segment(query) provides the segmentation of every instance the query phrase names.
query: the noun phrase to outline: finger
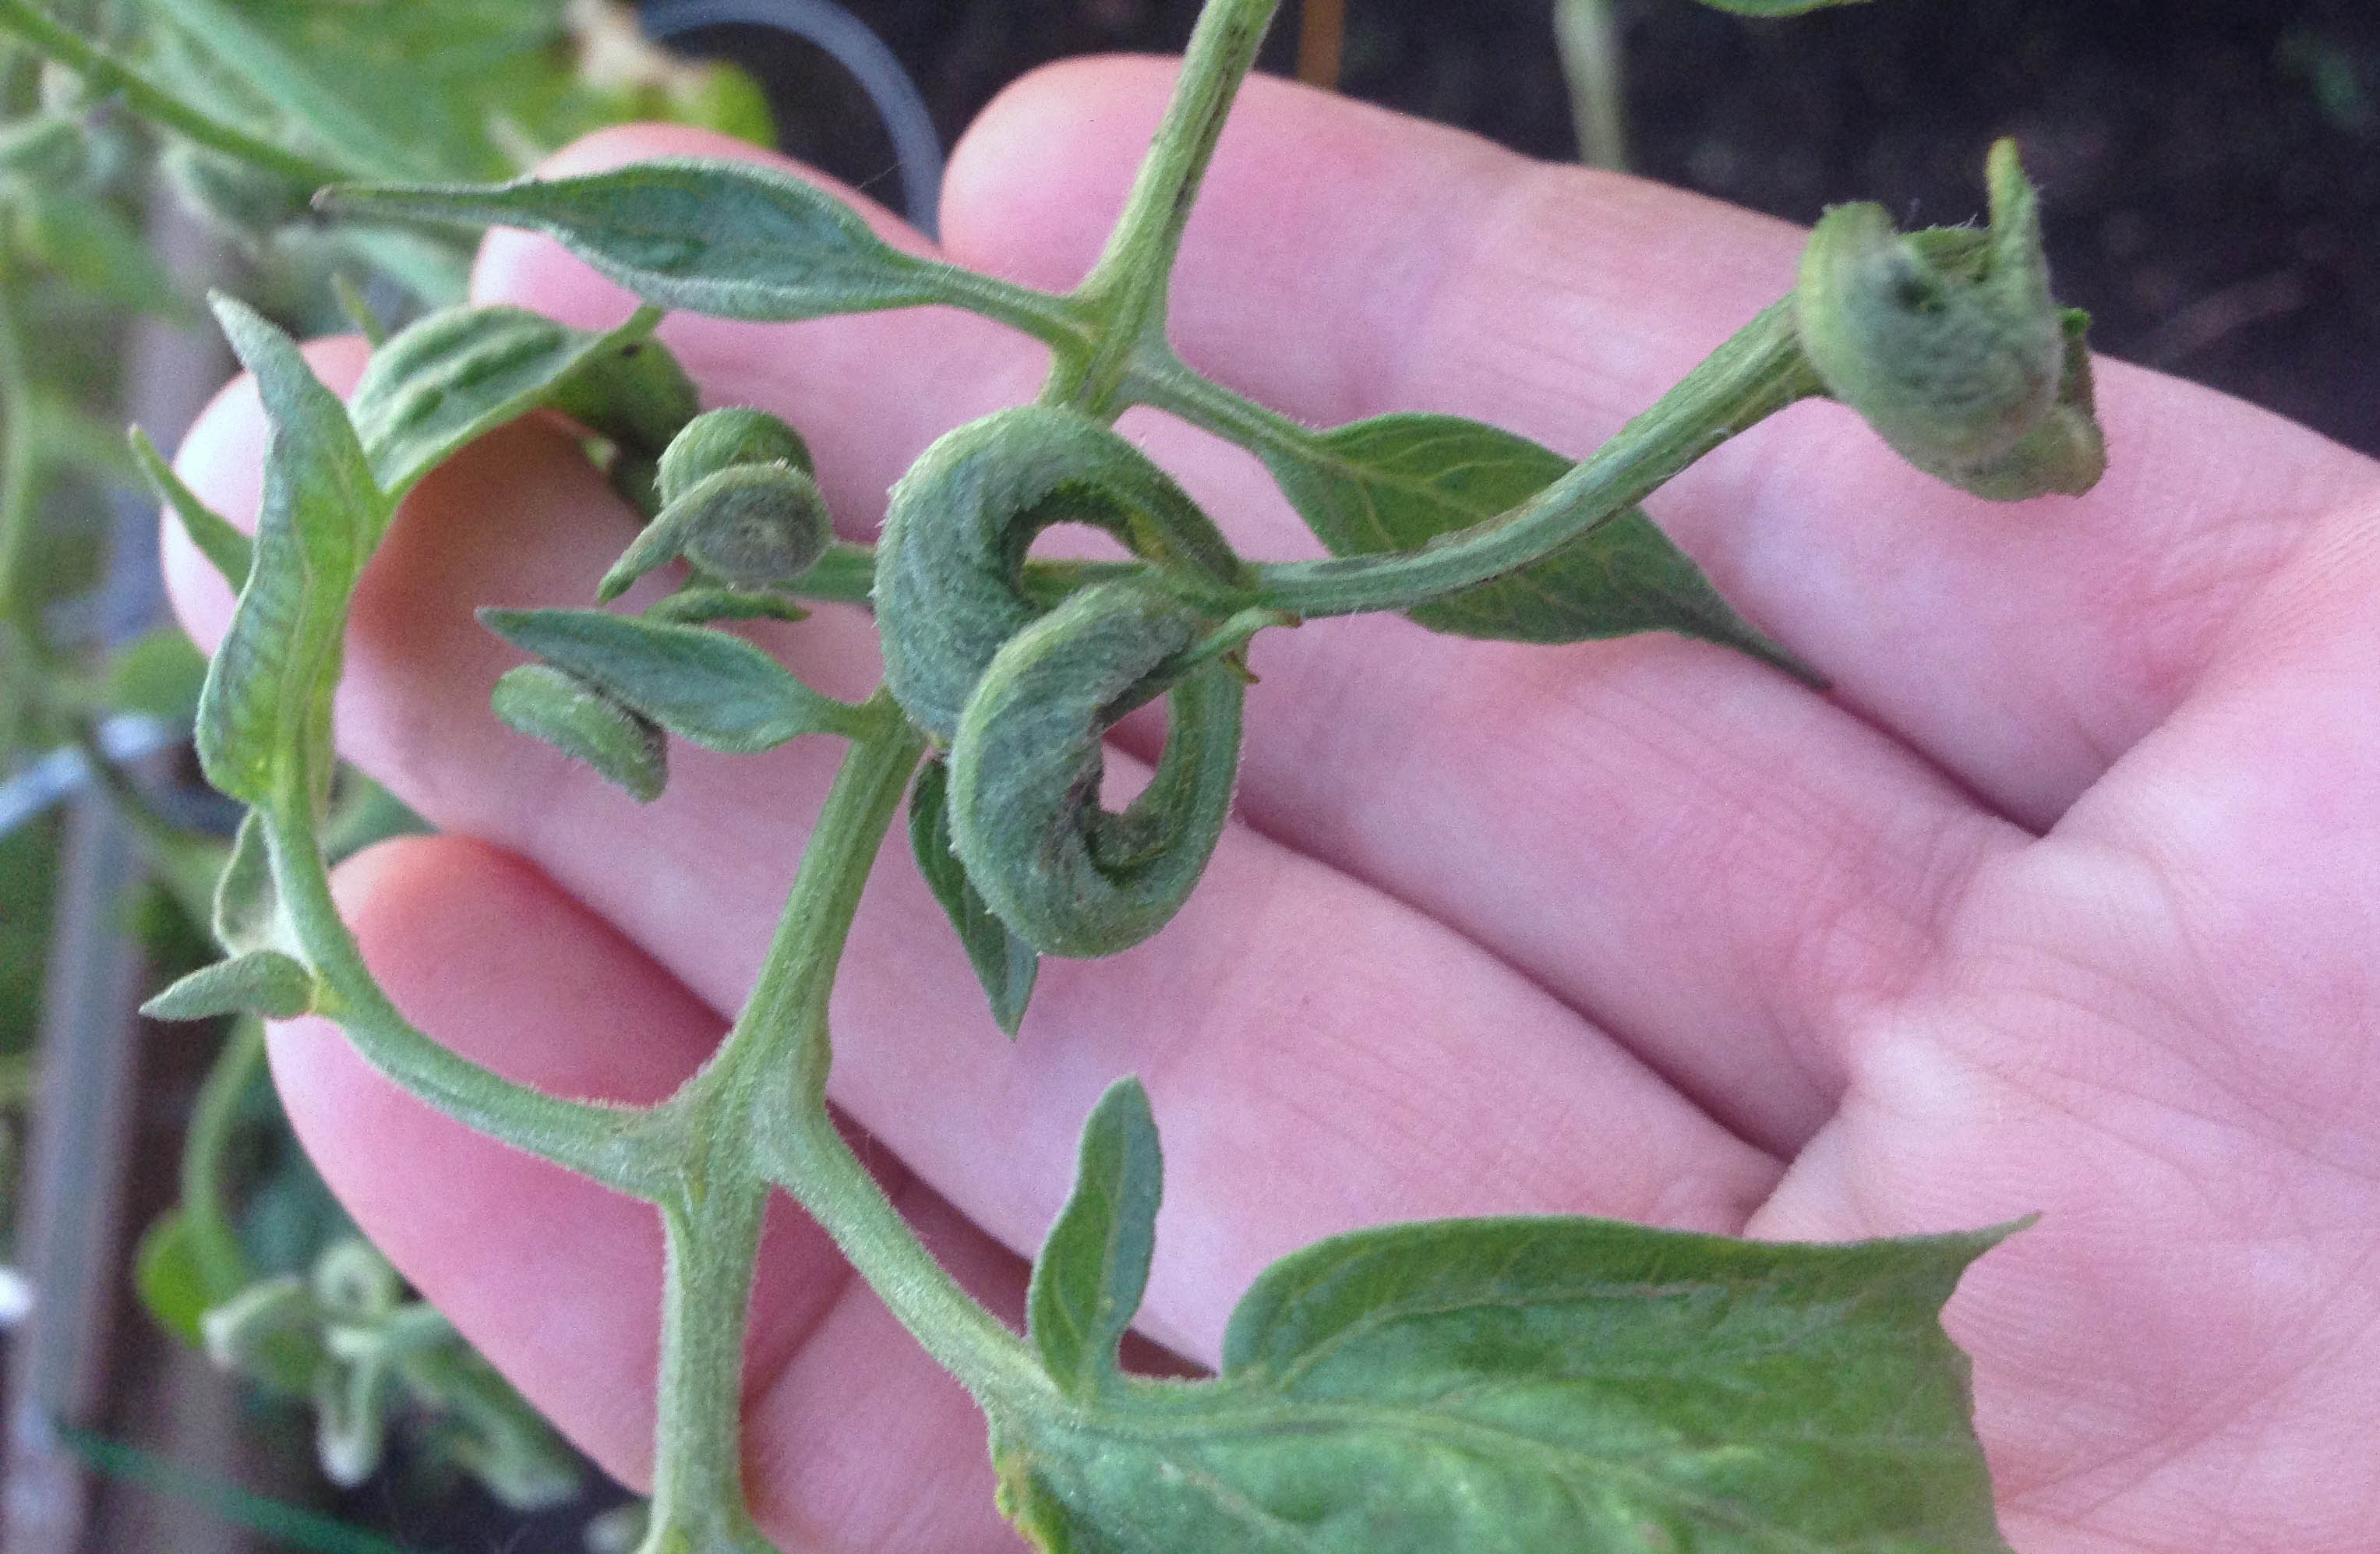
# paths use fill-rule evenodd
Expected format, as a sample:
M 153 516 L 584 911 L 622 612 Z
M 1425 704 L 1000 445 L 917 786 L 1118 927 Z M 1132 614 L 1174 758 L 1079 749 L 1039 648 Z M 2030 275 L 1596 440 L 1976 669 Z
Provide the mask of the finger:
M 1867 726 L 1767 674 L 1740 675 L 1709 655 L 1638 648 L 1597 655 L 1597 675 L 1578 674 L 1582 653 L 1485 648 L 1377 619 L 1330 623 L 1262 645 L 1240 807 L 1258 827 L 1458 927 L 1570 1007 L 1585 1012 L 1728 1127 L 1767 1151 L 1791 1152 L 1828 1112 L 1840 1087 L 1826 1030 L 1903 979 L 1931 940 L 1936 915 L 1983 851 L 2008 838 L 1929 771 Z M 938 431 L 987 408 L 975 371 L 1022 398 L 1026 377 L 990 346 L 971 364 L 918 343 L 930 314 L 909 313 L 768 328 L 683 320 L 672 340 L 694 366 L 810 431 L 823 467 L 869 472 L 837 496 L 864 529 L 880 509 L 883 485 Z M 483 298 L 550 306 L 589 326 L 624 316 L 634 301 L 545 240 L 499 234 L 478 272 Z M 1239 523 L 1281 501 L 1253 460 L 1175 424 L 1139 418 L 1125 422 L 1214 510 Z M 574 171 L 635 154 L 722 149 L 724 143 L 613 134 L 565 153 Z M 1448 856 L 1498 858 L 1497 868 L 1448 868 Z M 1144 760 L 1155 757 L 1155 734 L 1128 740 Z
M 1171 1159 L 1165 1244 L 1147 1309 L 1153 1334 L 1211 1361 L 1231 1304 L 1261 1267 L 1299 1244 L 1356 1225 L 1420 1215 L 1567 1209 L 1714 1228 L 1740 1222 L 1774 1180 L 1776 1162 L 1729 1135 L 1565 1007 L 1441 927 L 1246 832 L 1234 832 L 1220 848 L 1201 895 L 1155 945 L 1097 967 L 1050 966 L 1022 1044 L 1001 1041 L 948 927 L 905 858 L 878 871 L 837 989 L 836 1099 L 922 1177 L 1012 1249 L 1036 1246 L 1071 1183 L 1076 1129 L 1102 1088 L 1125 1071 L 1148 1079 Z M 580 602 L 635 528 L 565 434 L 526 422 L 478 446 L 419 487 L 373 563 L 355 615 L 340 705 L 346 750 L 437 822 L 520 851 L 721 1010 L 735 1008 L 750 985 L 800 846 L 841 751 L 820 738 L 747 759 L 675 748 L 669 794 L 642 808 L 559 757 L 504 730 L 485 710 L 489 686 L 517 656 L 475 624 L 471 605 Z M 854 612 L 826 611 L 797 627 L 763 634 L 806 678 L 832 693 L 859 694 L 873 676 L 872 627 Z M 257 447 L 261 431 L 231 401 L 196 434 Z M 1286 1175 L 1330 1188 L 1251 1196 L 1250 1183 Z
M 603 1467 L 635 1487 L 649 1483 L 661 1293 L 661 1239 L 654 1211 L 479 1135 L 415 1100 L 372 1072 L 326 1021 L 279 1026 L 271 1038 L 274 1076 L 300 1138 L 356 1220 L 480 1351 Z M 564 1093 L 643 1103 L 662 1098 L 700 1062 L 721 1030 L 716 1014 L 526 864 L 473 843 L 439 838 L 390 844 L 349 863 L 337 879 L 339 900 L 378 976 L 400 1007 L 438 1039 L 512 1077 Z M 779 1201 L 763 1239 L 747 1345 L 747 1493 L 757 1516 L 787 1548 L 1011 1549 L 1014 1539 L 995 1515 L 983 1424 L 966 1395 L 902 1331 L 812 1222 Z M 1008 1315 L 1022 1309 L 1023 1267 L 897 1174 L 887 1185 L 962 1280 Z M 884 1462 L 904 1463 L 904 1494 L 883 1494 Z
M 2045 825 L 2187 690 L 2237 601 L 2285 555 L 2311 516 L 2376 482 L 2374 465 L 2279 419 L 2181 382 L 2108 362 L 2100 389 L 2113 466 L 2093 496 L 2010 508 L 1970 499 L 1904 467 L 1840 407 L 1805 405 L 1730 444 L 1656 500 L 1656 514 L 1741 606 L 1833 679 L 1838 697 L 1914 746 L 2015 819 Z M 1173 335 L 1193 363 L 1284 411 L 1324 424 L 1407 408 L 1475 415 L 1580 454 L 1646 406 L 1736 327 L 1791 287 L 1802 234 L 1787 225 L 1645 183 L 1525 161 L 1466 135 L 1259 79 L 1245 91 L 1201 196 L 1174 285 Z M 1058 66 L 995 102 L 954 155 L 944 192 L 943 235 L 954 258 L 1039 285 L 1068 286 L 1094 257 L 1161 108 L 1173 69 L 1157 61 Z

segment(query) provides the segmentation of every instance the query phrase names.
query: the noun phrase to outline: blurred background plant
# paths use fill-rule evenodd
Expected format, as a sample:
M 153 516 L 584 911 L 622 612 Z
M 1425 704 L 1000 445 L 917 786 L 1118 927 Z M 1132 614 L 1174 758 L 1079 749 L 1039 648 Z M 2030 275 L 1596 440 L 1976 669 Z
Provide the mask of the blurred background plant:
M 162 618 L 154 580 L 154 460 L 121 436 L 134 419 L 168 443 L 229 366 L 195 315 L 204 287 L 229 287 L 301 331 L 390 325 L 461 295 L 468 242 L 315 219 L 304 193 L 336 177 L 504 177 L 594 126 L 659 115 L 778 144 L 933 226 L 942 149 L 1004 83 L 1042 60 L 1106 49 L 1178 50 L 1197 0 L 656 0 L 638 12 L 609 0 L 0 0 L 0 1317 L 31 1316 L 9 1339 L 9 1445 L 0 1517 L 9 1550 L 299 1547 L 343 1549 L 626 1547 L 635 1508 L 593 1476 L 355 1233 L 295 1147 L 271 1097 L 255 1027 L 147 1029 L 130 1016 L 142 993 L 203 961 L 223 819 L 178 750 L 203 666 Z M 2380 16 L 2352 0 L 2240 6 L 2219 0 L 1904 0 L 1755 21 L 1671 0 L 1305 0 L 1269 45 L 1266 68 L 1485 133 L 1531 155 L 1616 164 L 1803 222 L 1831 200 L 1874 197 L 1927 221 L 1971 214 L 1975 148 L 2014 131 L 2040 179 L 2060 291 L 2093 310 L 2105 349 L 2200 377 L 2380 451 Z M 419 823 L 353 774 L 340 787 L 344 848 Z M 133 1267 L 148 1322 L 108 1319 Z

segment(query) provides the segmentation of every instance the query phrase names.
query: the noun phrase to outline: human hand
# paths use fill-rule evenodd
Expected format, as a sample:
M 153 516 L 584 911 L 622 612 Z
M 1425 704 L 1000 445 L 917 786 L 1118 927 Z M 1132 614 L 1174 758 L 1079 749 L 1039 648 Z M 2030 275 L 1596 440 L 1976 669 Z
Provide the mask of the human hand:
M 2362 713 L 2380 657 L 2365 603 L 2380 577 L 2380 469 L 2295 427 L 2184 384 L 2111 367 L 2101 385 L 2113 467 L 2090 499 L 1988 507 L 1907 470 L 1838 407 L 1796 407 L 1668 486 L 1651 507 L 1743 610 L 1835 682 L 1823 698 L 1751 662 L 1668 637 L 1556 650 L 1455 641 L 1386 617 L 1323 622 L 1259 644 L 1237 828 L 1176 924 L 1116 961 L 1047 966 L 1021 1043 L 1001 1040 L 946 925 L 905 861 L 880 870 L 837 993 L 835 1098 L 940 1255 L 995 1310 L 1020 1307 L 1025 1264 L 1070 1182 L 1076 1125 L 1110 1078 L 1141 1073 L 1166 1135 L 1168 1199 L 1144 1327 L 1185 1357 L 1211 1361 L 1232 1301 L 1274 1257 L 1354 1225 L 1459 1212 L 1574 1211 L 1756 1235 L 1833 1240 L 2044 1219 L 1971 1271 L 1948 1320 L 1975 1359 L 1978 1414 L 2011 1540 L 2025 1553 L 2366 1548 L 2380 1505 L 2368 1437 L 2380 1398 L 2380 1144 L 2373 1027 L 2380 735 Z M 350 753 L 455 836 L 384 848 L 347 868 L 343 898 L 384 985 L 425 1029 L 512 1075 L 567 1093 L 657 1099 L 697 1062 L 747 989 L 834 752 L 808 740 L 759 759 L 675 752 L 670 794 L 644 809 L 492 721 L 486 691 L 516 656 L 471 620 L 474 605 L 583 604 L 633 526 L 556 428 L 526 422 L 492 438 L 420 489 L 359 596 L 341 714 Z M 1582 453 L 1791 283 L 1797 233 L 1670 190 L 1524 163 L 1463 136 L 1257 81 L 1227 135 L 1178 273 L 1174 336 L 1193 365 L 1309 421 L 1419 407 L 1477 416 Z M 468 1135 L 375 1079 L 326 1026 L 279 1030 L 274 1068 L 299 1132 L 360 1222 L 459 1326 L 606 1465 L 634 1482 L 648 1449 L 660 1251 L 650 1211 Z M 1004 1548 L 975 1411 L 795 1215 L 765 1245 L 748 1367 L 749 1483 L 762 1524 L 791 1547 Z M 844 522 L 872 522 L 890 480 L 941 430 L 1034 392 L 1039 352 L 978 321 L 932 310 L 766 329 L 678 317 L 663 331 L 715 403 L 759 403 L 802 428 Z M 1029 284 L 1063 288 L 1090 262 L 1164 98 L 1164 67 L 1109 62 L 1047 71 L 996 104 L 952 165 L 944 227 L 956 257 Z M 1195 432 L 1126 418 L 1252 555 L 1313 549 L 1258 468 Z M 595 326 L 629 303 L 543 242 L 500 234 L 480 264 L 479 294 Z M 261 420 L 236 391 L 186 444 L 185 471 L 223 509 L 252 513 Z M 823 689 L 859 695 L 876 673 L 866 625 L 826 612 L 764 638 Z M 724 146 L 637 129 L 565 153 L 572 167 Z M 177 548 L 176 597 L 203 643 L 228 612 L 219 583 Z M 361 347 L 330 344 L 316 364 L 351 381 Z

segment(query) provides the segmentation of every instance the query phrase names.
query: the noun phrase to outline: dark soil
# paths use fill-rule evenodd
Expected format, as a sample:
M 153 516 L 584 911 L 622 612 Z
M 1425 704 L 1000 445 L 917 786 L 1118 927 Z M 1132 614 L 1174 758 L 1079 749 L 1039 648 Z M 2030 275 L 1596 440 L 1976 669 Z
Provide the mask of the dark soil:
M 1647 175 L 1803 222 L 1830 202 L 1873 198 L 1918 222 L 1961 222 L 1977 212 L 1982 151 L 1997 134 L 2017 134 L 2044 194 L 2061 295 L 2095 313 L 2099 348 L 2216 384 L 2380 454 L 2380 9 L 2353 0 L 1888 0 L 1779 21 L 1747 22 L 1682 0 L 1617 0 L 1626 28 L 1634 165 Z M 1544 0 L 1347 0 L 1344 89 L 1351 94 L 1472 128 L 1532 155 L 1564 159 L 1574 148 Z M 1002 84 L 1041 60 L 1105 49 L 1178 50 L 1196 15 L 1196 0 L 844 0 L 892 43 L 919 80 L 947 142 Z M 781 87 L 788 144 L 839 175 L 892 192 L 890 151 L 857 90 L 808 47 L 717 29 L 705 44 L 755 46 Z M 1291 69 L 1296 16 L 1289 0 L 1265 65 Z

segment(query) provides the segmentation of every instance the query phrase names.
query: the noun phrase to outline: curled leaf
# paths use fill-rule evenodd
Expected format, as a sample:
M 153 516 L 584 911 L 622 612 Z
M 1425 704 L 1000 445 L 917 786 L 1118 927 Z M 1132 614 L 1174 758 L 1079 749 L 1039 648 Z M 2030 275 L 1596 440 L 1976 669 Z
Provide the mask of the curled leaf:
M 511 728 L 544 742 L 582 761 L 642 803 L 660 796 L 666 783 L 666 740 L 659 725 L 604 694 L 599 687 L 565 671 L 544 664 L 518 665 L 500 678 L 491 696 L 494 713 Z
M 659 494 L 664 503 L 674 501 L 707 476 L 738 465 L 784 463 L 813 476 L 816 469 L 809 451 L 797 431 L 775 416 L 753 407 L 728 407 L 699 413 L 676 433 L 662 455 L 658 473 Z
M 1001 1028 L 1013 1038 L 1017 1034 L 1038 975 L 1038 953 L 1002 922 L 970 881 L 953 851 L 947 800 L 947 768 L 941 761 L 928 761 L 920 769 L 909 796 L 909 840 L 922 876 L 955 929 Z
M 1084 589 L 1016 634 L 997 653 L 965 706 L 949 754 L 953 845 L 977 889 L 1013 930 L 1042 953 L 1085 958 L 1118 953 L 1155 934 L 1185 903 L 1220 836 L 1228 816 L 1239 754 L 1244 683 L 1229 662 L 1207 662 L 1169 690 L 1170 729 L 1164 751 L 1147 788 L 1119 815 L 1099 807 L 1104 732 L 1206 634 L 1206 621 L 1194 607 L 1135 582 L 1111 582 Z
M 771 748 L 804 733 L 850 731 L 851 708 L 812 690 L 759 649 L 719 632 L 585 610 L 486 610 L 480 612 L 480 621 L 508 641 L 585 680 L 669 732 L 710 749 L 740 754 Z
M 1220 589 L 1241 579 L 1244 568 L 1212 524 L 1172 478 L 1104 424 L 1073 411 L 1037 406 L 1003 411 L 957 429 L 933 444 L 894 488 L 877 554 L 874 598 L 885 655 L 887 686 L 911 719 L 945 745 L 953 739 L 969 695 L 997 651 L 1041 612 L 1020 582 L 1023 559 L 1038 531 L 1056 523 L 1081 523 L 1103 528 L 1185 583 L 1207 579 Z
M 1938 228 L 1900 236 L 1881 206 L 1860 204 L 1830 209 L 1814 232 L 1803 260 L 1793 304 L 1803 349 L 1830 395 L 1857 410 L 1903 459 L 1949 483 L 2000 500 L 2090 488 L 2104 463 L 2096 428 L 2091 423 L 2087 355 L 2050 291 L 2035 195 L 2009 140 L 1995 144 L 1988 162 L 1991 221 L 1987 230 Z
M 663 493 L 666 504 L 599 583 L 598 599 L 614 600 L 639 577 L 681 554 L 706 575 L 740 589 L 761 589 L 792 583 L 818 560 L 833 538 L 824 499 L 811 477 L 788 462 L 736 464 L 714 471 L 671 497 L 664 466 Z

